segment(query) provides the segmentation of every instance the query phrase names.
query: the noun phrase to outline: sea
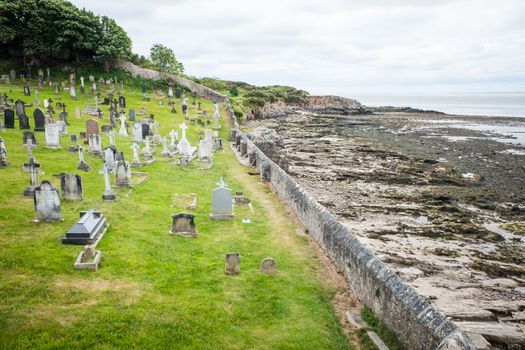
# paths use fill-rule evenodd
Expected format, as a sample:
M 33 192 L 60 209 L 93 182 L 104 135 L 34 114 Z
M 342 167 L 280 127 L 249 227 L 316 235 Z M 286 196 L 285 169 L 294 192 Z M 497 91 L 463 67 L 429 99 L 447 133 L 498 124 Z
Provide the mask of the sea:
M 409 107 L 442 112 L 450 114 L 485 116 L 520 117 L 525 117 L 525 92 L 517 92 L 515 93 L 454 93 L 439 95 L 416 95 L 388 94 L 364 95 L 354 94 L 348 97 L 356 99 L 363 104 L 367 106 L 382 106 Z

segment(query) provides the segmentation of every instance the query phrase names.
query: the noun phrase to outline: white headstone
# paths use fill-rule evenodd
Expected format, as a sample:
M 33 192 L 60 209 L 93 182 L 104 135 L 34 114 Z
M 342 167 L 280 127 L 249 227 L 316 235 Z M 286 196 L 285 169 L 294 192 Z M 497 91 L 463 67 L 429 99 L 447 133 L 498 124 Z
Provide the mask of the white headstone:
M 142 142 L 142 124 L 138 121 L 134 123 L 132 127 L 132 142 L 134 142 L 138 143 Z
M 45 124 L 45 135 L 46 147 L 51 148 L 60 148 L 60 137 L 59 128 L 57 124 Z
M 102 146 L 100 138 L 101 137 L 97 134 L 89 134 L 89 141 L 88 139 L 89 145 L 89 152 L 93 154 L 101 154 L 102 152 Z
M 127 137 L 128 135 L 125 123 L 126 119 L 125 115 L 123 114 L 121 114 L 119 118 L 121 122 L 121 127 L 119 131 L 119 135 Z

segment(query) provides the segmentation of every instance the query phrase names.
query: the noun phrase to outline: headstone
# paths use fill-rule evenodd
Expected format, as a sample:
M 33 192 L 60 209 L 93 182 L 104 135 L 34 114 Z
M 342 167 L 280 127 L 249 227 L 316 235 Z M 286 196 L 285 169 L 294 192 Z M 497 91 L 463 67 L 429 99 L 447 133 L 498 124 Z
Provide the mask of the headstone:
M 40 106 L 41 104 L 39 98 L 39 94 L 38 90 L 35 90 L 34 96 L 34 100 L 33 104 L 36 106 Z
M 128 137 L 129 136 L 127 132 L 126 123 L 126 118 L 124 114 L 121 114 L 119 118 L 120 122 L 121 122 L 121 126 L 119 131 L 119 135 L 122 136 Z
M 75 85 L 71 85 L 70 89 L 69 93 L 70 91 L 70 98 L 74 100 L 78 99 L 77 98 L 75 87 Z
M 103 171 L 105 183 L 105 191 L 102 197 L 102 199 L 108 201 L 112 201 L 117 199 L 117 196 L 113 191 L 111 187 L 110 178 L 110 174 L 109 170 L 105 164 L 103 170 Z
M 143 123 L 142 126 L 142 139 L 145 140 L 149 134 L 150 128 L 148 124 Z
M 25 115 L 25 104 L 23 101 L 19 100 L 18 99 L 15 103 L 16 115 L 18 117 L 22 116 L 20 115 Z
M 180 168 L 183 170 L 187 170 L 189 167 L 189 158 L 186 156 L 181 156 L 179 159 Z
M 102 145 L 99 134 L 91 134 L 88 136 L 89 142 L 89 153 L 94 155 L 98 155 L 102 154 Z
M 87 136 L 94 134 L 99 134 L 99 124 L 97 120 L 89 119 L 91 120 L 86 121 L 86 132 Z
M 260 267 L 260 271 L 263 273 L 268 274 L 276 274 L 277 272 L 277 263 L 275 260 L 275 259 L 269 257 L 262 260 Z
M 45 135 L 46 147 L 55 149 L 60 148 L 60 138 L 59 129 L 57 124 L 46 124 L 45 127 Z
M 168 158 L 166 157 L 170 157 L 170 154 L 167 143 L 167 140 L 164 136 L 161 141 L 163 148 L 161 155 L 161 157 Z
M 71 136 L 70 134 L 70 141 L 74 143 L 77 143 L 78 142 L 78 138 L 76 134 L 72 134 Z
M 142 142 L 143 138 L 142 137 L 142 124 L 139 122 L 137 121 L 133 124 L 132 129 L 132 142 L 138 143 Z
M 117 166 L 115 172 L 115 186 L 118 187 L 131 187 L 131 171 L 130 166 L 128 162 L 121 159 L 117 164 Z
M 192 237 L 196 237 L 197 233 L 195 228 L 195 224 L 194 220 L 195 216 L 191 214 L 182 212 L 177 214 L 172 215 L 172 223 L 171 234 Z
M 7 150 L 5 146 L 4 140 L 1 137 L 0 140 L 0 165 L 5 167 L 9 165 L 7 157 Z
M 133 122 L 136 121 L 136 113 L 134 109 L 130 109 L 129 112 L 129 120 Z
M 94 244 L 100 236 L 104 233 L 108 226 L 109 226 L 105 217 L 98 211 L 94 209 L 89 210 L 80 212 L 80 220 L 67 231 L 65 236 L 62 240 L 62 244 L 84 245 L 89 244 Z
M 222 150 L 223 148 L 223 143 L 221 138 L 217 137 L 216 139 L 215 137 L 214 144 L 214 149 L 218 151 L 218 150 Z
M 25 189 L 24 194 L 24 196 L 29 197 L 33 197 L 35 189 L 39 186 L 38 176 L 40 164 L 36 162 L 32 157 L 27 163 L 24 163 L 24 167 L 28 169 L 30 174 L 30 182 L 29 186 Z
M 124 96 L 120 95 L 119 98 L 119 104 L 120 108 L 126 108 L 126 100 Z
M 142 94 L 146 94 L 147 92 L 147 88 L 145 83 L 142 83 L 141 86 Z
M 187 112 L 187 99 L 185 96 L 182 102 L 182 111 L 185 115 Z
M 84 151 L 83 147 L 79 145 L 78 148 L 79 160 L 79 164 L 77 167 L 78 170 L 89 171 L 91 170 L 90 166 L 86 163 L 84 159 L 83 152 Z
M 240 273 L 240 254 L 238 253 L 229 253 L 225 255 L 225 274 L 230 275 L 235 275 L 239 273 Z
M 35 132 L 40 131 L 45 131 L 45 123 L 46 117 L 43 110 L 39 108 L 38 108 L 33 111 L 34 124 L 34 130 Z
M 115 147 L 111 146 L 106 148 L 103 152 L 103 157 L 105 166 L 107 167 L 110 172 L 114 171 L 116 167 L 116 161 L 115 159 L 117 151 Z
M 62 196 L 64 200 L 80 201 L 83 199 L 82 186 L 82 179 L 79 175 L 72 173 L 61 173 L 60 175 Z
M 44 180 L 40 186 L 35 189 L 34 194 L 34 203 L 36 215 L 36 221 L 40 222 L 55 221 L 61 221 L 61 214 L 60 199 L 57 188 L 56 190 L 48 180 Z
M 212 212 L 209 217 L 216 220 L 226 220 L 234 218 L 232 200 L 232 193 L 231 189 L 227 188 L 224 183 L 220 187 L 213 190 L 212 193 Z
M 11 81 L 15 81 L 16 79 L 16 71 L 13 69 L 11 69 L 10 72 L 10 77 Z
M 8 108 L 4 112 L 4 124 L 5 128 L 9 128 L 13 129 L 15 126 L 15 114 L 13 110 Z
M 28 119 L 27 115 L 21 115 L 19 118 L 19 128 L 22 129 L 30 129 L 29 119 Z
M 37 141 L 35 136 L 33 132 L 29 131 L 25 131 L 23 134 L 23 144 L 25 145 L 30 140 L 33 146 L 35 146 L 37 145 Z
M 150 147 L 150 143 L 149 138 L 146 138 L 145 140 L 145 144 L 143 152 L 143 157 L 146 161 L 147 164 L 150 164 L 154 162 L 155 160 L 151 152 Z
M 142 167 L 142 163 L 139 158 L 139 154 L 138 149 L 139 151 L 139 146 L 135 143 L 134 142 L 131 146 L 131 148 L 133 152 L 133 159 L 131 163 L 132 168 L 133 167 L 140 168 Z
M 172 129 L 169 134 L 171 140 L 170 141 L 169 149 L 173 152 L 176 151 L 177 147 L 176 141 L 178 141 L 178 130 L 177 132 Z
M 211 154 L 208 140 L 200 140 L 199 145 L 199 160 L 202 161 L 207 161 L 207 162 L 211 161 Z

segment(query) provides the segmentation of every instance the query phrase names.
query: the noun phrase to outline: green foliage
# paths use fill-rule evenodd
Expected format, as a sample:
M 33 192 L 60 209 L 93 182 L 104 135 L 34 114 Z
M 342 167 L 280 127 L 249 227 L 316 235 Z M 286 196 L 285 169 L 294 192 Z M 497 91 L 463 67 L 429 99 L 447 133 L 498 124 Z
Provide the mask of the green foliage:
M 367 331 L 371 330 L 375 332 L 391 350 L 403 350 L 405 349 L 403 345 L 399 340 L 394 332 L 387 327 L 382 321 L 378 319 L 368 307 L 364 307 L 361 311 L 361 316 L 368 326 L 367 328 L 363 328 L 358 331 L 358 336 L 363 346 L 363 349 L 370 350 L 376 349 L 375 345 L 371 341 L 366 333 Z
M 233 97 L 237 97 L 239 94 L 238 88 L 235 84 L 230 90 L 230 95 Z
M 150 51 L 150 56 L 151 60 L 155 66 L 159 71 L 181 75 L 184 71 L 184 67 L 182 63 L 177 60 L 173 51 L 173 50 L 159 43 L 153 45 Z
M 7 53 L 5 57 L 23 57 L 26 62 L 39 61 L 51 58 L 68 59 L 75 58 L 77 61 L 85 57 L 90 58 L 94 56 L 105 59 L 110 58 L 127 58 L 131 51 L 131 41 L 123 29 L 113 20 L 107 17 L 100 17 L 87 10 L 79 9 L 69 2 L 58 0 L 43 1 L 39 0 L 0 0 L 0 52 Z

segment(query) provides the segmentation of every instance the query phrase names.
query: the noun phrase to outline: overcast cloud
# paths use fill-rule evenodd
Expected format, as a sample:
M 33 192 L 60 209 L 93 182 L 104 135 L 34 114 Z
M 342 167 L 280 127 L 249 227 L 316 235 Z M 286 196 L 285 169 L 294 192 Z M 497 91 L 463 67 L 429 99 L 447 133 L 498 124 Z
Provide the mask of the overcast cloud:
M 184 0 L 169 1 L 155 0 L 110 1 L 104 0 L 72 0 L 76 5 L 113 18 L 127 31 L 133 41 L 134 52 L 147 55 L 153 43 L 162 43 L 172 48 L 190 75 L 218 77 L 223 79 L 244 81 L 259 85 L 281 84 L 294 86 L 318 94 L 336 94 L 350 96 L 357 93 L 429 93 L 507 91 L 525 91 L 525 1 L 521 0 L 462 0 L 448 1 L 414 0 L 330 0 L 318 1 L 294 0 L 266 1 L 228 0 L 224 1 Z

